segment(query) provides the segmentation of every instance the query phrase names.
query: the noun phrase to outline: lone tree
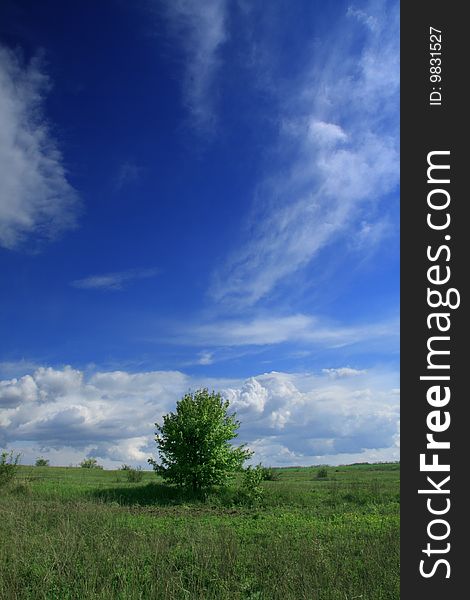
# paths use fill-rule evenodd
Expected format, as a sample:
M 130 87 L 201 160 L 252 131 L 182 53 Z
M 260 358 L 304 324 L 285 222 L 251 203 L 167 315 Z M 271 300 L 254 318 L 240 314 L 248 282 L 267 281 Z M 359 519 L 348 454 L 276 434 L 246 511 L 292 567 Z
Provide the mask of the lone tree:
M 163 416 L 163 425 L 156 424 L 156 438 L 161 464 L 150 458 L 149 463 L 153 465 L 155 471 L 168 481 L 197 492 L 209 487 L 226 483 L 234 472 L 241 470 L 243 464 L 253 453 L 242 445 L 234 448 L 229 442 L 238 435 L 236 432 L 240 425 L 234 413 L 228 414 L 229 402 L 223 399 L 219 393 L 209 393 L 208 389 L 200 389 L 194 393 L 188 393 L 177 403 L 176 412 Z

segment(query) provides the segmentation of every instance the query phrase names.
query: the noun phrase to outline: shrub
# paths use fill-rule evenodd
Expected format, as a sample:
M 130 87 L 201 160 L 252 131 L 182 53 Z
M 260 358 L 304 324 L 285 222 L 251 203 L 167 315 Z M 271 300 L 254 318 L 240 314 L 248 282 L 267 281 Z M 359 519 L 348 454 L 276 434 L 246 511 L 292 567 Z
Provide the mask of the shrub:
M 84 468 L 93 469 L 102 469 L 103 467 L 99 465 L 98 466 L 97 459 L 95 458 L 86 458 L 80 463 L 80 467 Z
M 35 466 L 38 467 L 48 467 L 49 465 L 49 460 L 42 457 L 38 457 L 35 462 Z
M 328 477 L 328 472 L 326 467 L 321 467 L 317 472 L 316 477 L 320 479 L 323 479 Z
M 255 467 L 249 466 L 244 470 L 242 484 L 242 494 L 241 494 L 243 501 L 249 504 L 253 504 L 258 502 L 263 498 L 264 490 L 261 486 L 261 482 L 263 481 L 263 468 L 260 464 Z
M 123 471 L 128 471 L 132 469 L 132 467 L 130 465 L 124 464 L 122 466 L 121 464 L 120 470 Z
M 14 485 L 11 489 L 11 491 L 14 495 L 21 496 L 29 496 L 33 493 L 32 492 L 31 486 L 28 480 L 23 480 L 25 481 L 20 481 Z
M 281 478 L 279 474 L 276 470 L 271 467 L 267 467 L 263 466 L 260 464 L 259 466 L 261 470 L 262 474 L 262 479 L 265 481 L 277 481 Z
M 12 450 L 9 454 L 7 451 L 3 451 L 0 455 L 0 487 L 7 484 L 12 481 L 16 474 L 17 473 L 19 460 L 21 455 L 19 454 L 14 455 Z
M 140 482 L 143 478 L 143 473 L 140 467 L 136 468 L 128 467 L 130 468 L 124 469 L 126 472 L 127 479 L 129 482 L 134 483 Z

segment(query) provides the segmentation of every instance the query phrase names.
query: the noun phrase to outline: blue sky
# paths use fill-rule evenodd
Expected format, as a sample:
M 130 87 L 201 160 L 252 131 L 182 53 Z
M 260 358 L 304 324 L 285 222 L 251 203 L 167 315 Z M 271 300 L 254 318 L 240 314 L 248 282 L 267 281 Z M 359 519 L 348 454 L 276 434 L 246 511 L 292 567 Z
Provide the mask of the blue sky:
M 54 464 L 74 464 L 88 454 L 109 467 L 128 462 L 143 465 L 154 448 L 153 426 L 187 390 L 207 385 L 228 397 L 242 422 L 239 438 L 255 450 L 255 459 L 274 466 L 397 459 L 399 450 L 399 2 L 251 2 L 247 0 L 63 2 L 4 1 L 0 6 L 0 445 L 22 451 L 25 463 L 42 454 Z

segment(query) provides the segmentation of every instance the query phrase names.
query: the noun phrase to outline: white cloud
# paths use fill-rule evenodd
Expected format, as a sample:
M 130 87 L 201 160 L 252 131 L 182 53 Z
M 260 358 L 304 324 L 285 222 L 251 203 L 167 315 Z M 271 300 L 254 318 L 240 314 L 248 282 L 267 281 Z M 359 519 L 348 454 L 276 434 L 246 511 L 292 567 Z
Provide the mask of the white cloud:
M 34 379 L 30 375 L 26 375 L 18 379 L 4 380 L 0 382 L 0 408 L 11 408 L 20 405 L 23 401 L 27 402 L 31 402 L 36 400 L 38 396 L 38 388 Z
M 347 136 L 341 127 L 333 123 L 328 123 L 314 119 L 308 124 L 307 134 L 309 139 L 316 143 L 321 144 L 326 146 L 331 145 L 335 145 L 339 142 L 347 142 Z
M 228 380 L 189 376 L 177 371 L 159 371 L 140 373 L 129 373 L 124 371 L 98 372 L 88 378 L 79 370 L 66 367 L 62 369 L 41 368 L 21 378 L 0 382 L 0 397 L 2 402 L 0 443 L 24 452 L 26 457 L 49 453 L 57 465 L 77 462 L 87 454 L 95 456 L 108 467 L 125 462 L 145 464 L 145 459 L 156 450 L 153 439 L 155 422 L 160 422 L 162 415 L 174 409 L 177 401 L 185 392 L 205 386 L 220 391 L 230 402 L 242 424 L 238 439 L 257 451 L 254 461 L 262 460 L 271 464 L 311 464 L 315 462 L 347 462 L 347 457 L 366 453 L 397 456 L 399 399 L 396 392 L 398 374 L 374 369 L 357 376 L 331 380 L 328 373 L 320 375 L 271 372 L 242 380 Z
M 368 372 L 365 370 L 361 370 L 355 369 L 348 367 L 343 367 L 339 368 L 328 368 L 322 369 L 322 372 L 326 374 L 331 378 L 336 379 L 334 378 L 339 378 L 357 376 L 366 374 Z
M 354 238 L 350 242 L 350 247 L 360 253 L 367 258 L 368 254 L 372 254 L 377 247 L 384 239 L 392 237 L 396 230 L 392 225 L 388 218 L 379 219 L 372 222 L 365 220 L 361 222 Z
M 71 282 L 71 286 L 82 289 L 91 289 L 110 290 L 115 291 L 124 289 L 126 285 L 135 280 L 150 278 L 155 276 L 158 272 L 158 270 L 154 268 L 148 269 L 135 269 L 98 275 L 94 275 Z
M 227 38 L 226 22 L 227 14 L 227 5 L 226 0 L 206 0 L 202 2 L 196 2 L 192 0 L 173 0 L 166 4 L 165 11 L 170 26 L 176 40 L 181 46 L 185 55 L 185 75 L 183 85 L 184 100 L 191 115 L 194 126 L 208 131 L 214 126 L 215 118 L 213 103 L 214 79 L 220 63 L 219 50 Z
M 251 377 L 239 388 L 234 389 L 230 388 L 225 389 L 224 393 L 235 411 L 243 410 L 245 412 L 250 412 L 263 413 L 268 394 L 266 389 L 262 387 L 255 377 Z
M 347 15 L 356 18 L 360 22 L 367 26 L 373 31 L 377 31 L 379 26 L 378 19 L 375 17 L 362 10 L 354 8 L 353 6 L 350 6 L 347 11 Z
M 360 453 L 365 449 L 390 448 L 395 451 L 399 409 L 398 397 L 391 390 L 396 375 L 375 372 L 362 375 L 360 383 L 354 379 L 332 382 L 330 378 L 308 375 L 291 375 L 283 373 L 270 373 L 256 377 L 257 387 L 247 394 L 245 389 L 228 392 L 232 397 L 240 418 L 246 424 L 243 437 L 251 442 L 254 436 L 258 443 L 276 445 L 302 458 L 302 464 L 325 455 Z M 248 396 L 251 402 L 246 402 Z
M 262 316 L 244 319 L 234 319 L 218 320 L 212 323 L 200 324 L 191 326 L 186 324 L 183 330 L 173 336 L 172 341 L 176 342 L 183 341 L 187 344 L 212 347 L 223 346 L 230 347 L 250 345 L 273 345 L 291 341 L 304 342 L 331 348 L 338 347 L 375 340 L 381 340 L 390 344 L 393 339 L 398 337 L 399 327 L 397 320 L 351 325 L 344 325 L 305 314 L 298 314 L 285 316 Z
M 47 367 L 48 368 L 40 367 L 35 371 L 34 378 L 39 390 L 39 396 L 42 400 L 46 400 L 52 396 L 58 398 L 69 394 L 75 391 L 80 390 L 83 384 L 83 373 L 73 369 L 69 366 L 65 366 L 62 370 L 58 370 Z
M 317 51 L 310 60 L 306 53 L 304 74 L 289 87 L 288 93 L 280 92 L 271 84 L 272 91 L 281 107 L 279 141 L 279 156 L 272 162 L 275 167 L 257 191 L 255 204 L 248 227 L 249 235 L 215 274 L 210 293 L 215 301 L 224 303 L 233 308 L 252 306 L 267 296 L 290 275 L 309 264 L 331 241 L 347 240 L 356 235 L 368 214 L 369 232 L 373 226 L 369 221 L 381 199 L 397 187 L 399 178 L 398 125 L 399 93 L 399 35 L 398 8 L 394 6 L 388 14 L 382 14 L 381 4 L 377 3 L 374 9 L 377 14 L 368 19 L 353 10 L 342 24 L 347 30 L 332 31 L 330 41 L 331 53 L 327 60 Z M 363 23 L 367 22 L 365 42 L 360 42 Z M 376 238 L 381 229 L 375 228 Z
M 206 351 L 202 351 L 204 352 L 199 353 L 199 357 L 197 363 L 197 364 L 204 365 L 209 365 L 213 363 L 214 362 L 213 353 Z
M 43 114 L 43 104 L 49 80 L 41 71 L 36 60 L 31 61 L 29 65 L 24 66 L 18 56 L 0 45 L 0 245 L 11 250 L 20 247 L 27 241 L 47 241 L 55 238 L 64 231 L 76 226 L 76 217 L 79 206 L 78 195 L 67 180 L 62 156 L 52 135 Z

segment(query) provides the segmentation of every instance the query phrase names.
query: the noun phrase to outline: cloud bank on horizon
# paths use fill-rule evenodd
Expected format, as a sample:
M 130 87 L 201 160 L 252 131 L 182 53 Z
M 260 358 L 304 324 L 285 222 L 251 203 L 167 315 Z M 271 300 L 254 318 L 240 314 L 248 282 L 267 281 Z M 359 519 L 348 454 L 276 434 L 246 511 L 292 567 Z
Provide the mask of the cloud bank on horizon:
M 327 375 L 297 374 L 271 372 L 241 380 L 192 377 L 178 371 L 131 373 L 123 371 L 99 372 L 86 376 L 83 372 L 67 366 L 61 369 L 39 367 L 31 374 L 0 382 L 0 446 L 22 444 L 27 460 L 32 461 L 37 454 L 49 453 L 59 464 L 64 451 L 70 462 L 78 463 L 85 455 L 98 457 L 108 467 L 116 467 L 127 461 L 143 465 L 156 449 L 152 439 L 153 424 L 160 421 L 162 415 L 174 409 L 176 401 L 189 390 L 204 386 L 221 391 L 242 423 L 238 439 L 256 450 L 255 460 L 281 466 L 380 460 L 396 460 L 398 456 L 398 390 L 393 386 L 397 375 L 378 371 L 366 373 L 348 368 L 339 369 L 341 382 Z
M 0 17 L 12 33 L 0 39 L 0 267 L 9 291 L 0 297 L 2 338 L 7 340 L 0 354 L 0 445 L 22 450 L 26 462 L 46 453 L 54 464 L 78 463 L 86 454 L 111 467 L 126 462 L 143 465 L 154 450 L 153 426 L 187 390 L 206 386 L 222 392 L 242 420 L 240 439 L 256 451 L 254 461 L 275 465 L 299 465 L 399 459 L 398 331 L 399 59 L 399 5 L 398 1 L 265 3 L 219 0 L 153 0 L 144 7 L 117 4 L 112 15 L 104 5 L 68 9 L 56 0 L 45 0 L 41 13 L 23 16 L 32 35 L 23 38 L 16 14 L 1 6 Z M 70 23 L 67 45 L 51 26 L 51 14 Z M 107 18 L 106 35 L 99 25 Z

